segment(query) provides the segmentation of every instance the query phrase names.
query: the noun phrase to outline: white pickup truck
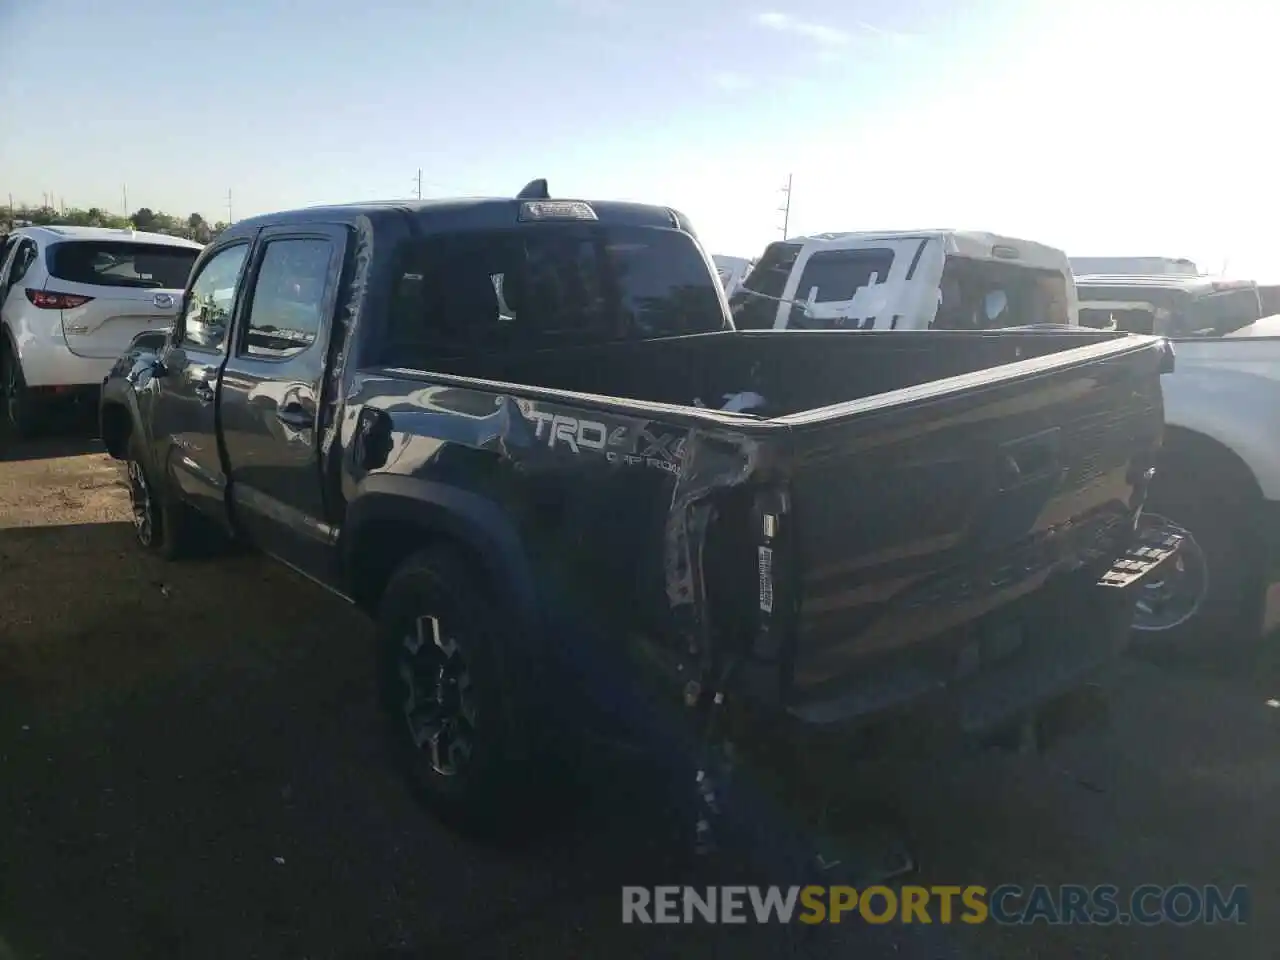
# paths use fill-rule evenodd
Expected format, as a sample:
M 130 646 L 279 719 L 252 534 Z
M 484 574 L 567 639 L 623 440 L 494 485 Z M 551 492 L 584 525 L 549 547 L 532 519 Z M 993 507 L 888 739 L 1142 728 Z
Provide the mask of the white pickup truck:
M 1080 276 L 1076 278 L 1082 323 L 1172 337 L 1176 356 L 1176 371 L 1163 379 L 1166 429 L 1162 458 L 1147 503 L 1147 511 L 1167 518 L 1189 532 L 1178 560 L 1165 575 L 1146 587 L 1134 625 L 1151 648 L 1222 657 L 1248 649 L 1280 620 L 1280 317 L 1263 318 L 1256 283 L 1199 277 L 1156 276 Z
M 1076 325 L 1075 293 L 1068 259 L 1062 251 L 1041 244 L 982 232 L 947 230 L 826 233 L 771 243 L 729 300 L 735 324 L 740 329 L 834 329 L 866 330 L 991 329 L 1015 325 Z

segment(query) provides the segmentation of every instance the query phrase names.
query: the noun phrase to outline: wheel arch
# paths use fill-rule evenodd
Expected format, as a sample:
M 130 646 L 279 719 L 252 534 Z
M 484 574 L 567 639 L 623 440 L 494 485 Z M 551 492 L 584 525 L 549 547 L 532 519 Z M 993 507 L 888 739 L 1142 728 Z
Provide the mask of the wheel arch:
M 114 398 L 104 398 L 100 404 L 99 423 L 100 436 L 109 455 L 118 461 L 126 458 L 129 442 L 134 429 L 134 418 L 132 412 L 126 404 Z
M 1263 498 L 1262 490 L 1256 476 L 1244 459 L 1226 444 L 1206 434 L 1185 427 L 1167 426 L 1159 458 L 1155 484 L 1159 486 L 1161 476 L 1184 475 L 1202 476 L 1208 473 L 1225 485 L 1233 487 L 1246 495 L 1251 503 L 1260 503 Z
M 351 597 L 366 611 L 375 612 L 387 584 L 397 568 L 413 554 L 439 544 L 455 549 L 484 577 L 489 588 L 499 594 L 530 627 L 540 622 L 532 568 L 512 519 L 498 504 L 480 495 L 448 485 L 401 476 L 379 475 L 365 479 L 347 508 L 339 543 L 344 582 Z

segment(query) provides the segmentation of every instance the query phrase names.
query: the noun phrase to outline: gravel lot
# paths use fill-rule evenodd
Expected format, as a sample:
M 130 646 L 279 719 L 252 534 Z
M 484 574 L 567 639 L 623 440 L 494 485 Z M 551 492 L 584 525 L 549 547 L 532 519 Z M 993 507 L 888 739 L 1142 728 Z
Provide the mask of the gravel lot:
M 455 948 L 474 956 L 569 957 L 777 957 L 782 944 L 756 932 L 621 927 L 618 888 L 623 882 L 671 882 L 661 818 L 619 790 L 602 789 L 575 828 L 534 851 L 506 855 L 456 839 L 416 808 L 388 768 L 372 705 L 368 626 L 353 610 L 279 566 L 251 555 L 166 567 L 133 550 L 119 468 L 92 441 L 71 438 L 0 451 L 0 794 L 0 960 L 9 946 L 20 959 L 92 957 L 413 957 Z M 1268 707 L 1280 671 L 1270 662 L 1248 677 L 1211 676 L 1131 663 L 1116 681 L 1110 730 L 1076 736 L 1042 758 L 991 756 L 892 774 L 928 883 L 1248 884 L 1255 906 L 1248 927 L 952 928 L 949 939 L 982 957 L 1273 957 L 1280 928 L 1280 869 L 1278 710 Z M 812 955 L 927 957 L 939 951 L 899 932 L 894 945 L 847 925 L 805 948 Z

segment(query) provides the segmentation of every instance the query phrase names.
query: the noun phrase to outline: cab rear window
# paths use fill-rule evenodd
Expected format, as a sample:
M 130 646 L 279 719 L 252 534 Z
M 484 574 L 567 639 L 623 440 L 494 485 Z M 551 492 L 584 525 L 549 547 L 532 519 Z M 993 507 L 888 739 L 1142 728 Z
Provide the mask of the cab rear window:
M 674 230 L 577 223 L 437 235 L 405 246 L 393 296 L 387 349 L 394 359 L 424 353 L 436 357 L 452 357 L 684 335 L 722 330 L 726 326 L 717 280 L 691 236 Z
M 135 243 L 124 241 L 63 241 L 50 246 L 47 251 L 47 266 L 51 276 L 68 282 L 101 286 L 152 289 L 183 289 L 200 250 L 167 245 Z

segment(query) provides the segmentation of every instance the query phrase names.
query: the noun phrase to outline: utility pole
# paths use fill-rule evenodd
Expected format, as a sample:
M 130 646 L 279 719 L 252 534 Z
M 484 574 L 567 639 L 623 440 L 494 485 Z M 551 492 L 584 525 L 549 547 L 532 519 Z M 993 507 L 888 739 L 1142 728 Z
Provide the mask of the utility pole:
M 423 173 L 420 167 L 417 172 L 416 181 L 416 195 L 418 200 L 422 200 L 422 183 Z
M 128 218 L 129 214 L 127 195 L 127 185 L 122 185 L 122 197 L 123 213 L 124 217 Z
M 788 174 L 786 185 L 780 191 L 785 197 L 784 204 L 777 209 L 784 214 L 783 224 L 781 228 L 783 240 L 787 240 L 789 227 L 789 213 L 791 204 L 792 184 L 792 174 Z
M 234 222 L 232 200 L 232 192 L 231 188 L 228 188 L 226 200 L 228 213 L 228 224 L 233 223 Z

